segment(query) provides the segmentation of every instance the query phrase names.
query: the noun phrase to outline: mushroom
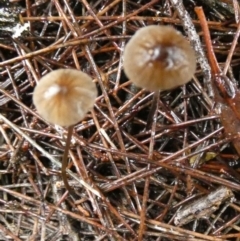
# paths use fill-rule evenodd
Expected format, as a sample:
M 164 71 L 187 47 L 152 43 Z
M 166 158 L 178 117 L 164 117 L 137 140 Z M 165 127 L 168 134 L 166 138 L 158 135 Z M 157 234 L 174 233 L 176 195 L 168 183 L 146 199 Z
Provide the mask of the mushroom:
M 123 67 L 126 75 L 136 86 L 144 88 L 150 91 L 154 91 L 154 94 L 151 108 L 147 119 L 146 130 L 151 129 L 151 137 L 149 147 L 149 158 L 152 158 L 154 142 L 153 134 L 155 136 L 158 106 L 159 92 L 162 91 L 172 89 L 184 84 L 191 80 L 193 74 L 194 74 L 196 66 L 196 60 L 194 52 L 187 40 L 177 31 L 173 27 L 167 26 L 162 26 L 153 25 L 141 28 L 137 31 L 126 45 L 123 55 Z M 141 222 L 139 230 L 139 240 L 142 240 L 145 220 L 145 211 L 143 208 L 140 214 Z M 143 204 L 145 207 L 148 194 L 148 186 L 149 180 L 147 178 L 143 196 L 145 197 Z
M 68 133 L 62 161 L 62 177 L 65 187 L 70 193 L 72 189 L 71 189 L 68 183 L 66 175 L 67 157 L 74 125 L 85 117 L 86 113 L 93 108 L 97 94 L 96 84 L 94 84 L 89 76 L 81 71 L 72 69 L 58 69 L 47 74 L 40 80 L 33 93 L 33 101 L 39 114 L 47 121 L 53 124 L 68 127 Z
M 127 76 L 136 86 L 144 88 L 150 91 L 155 91 L 160 90 L 160 91 L 172 89 L 186 83 L 191 80 L 196 68 L 196 59 L 195 54 L 188 41 L 184 38 L 182 34 L 170 26 L 163 26 L 152 25 L 138 29 L 127 44 L 124 51 L 123 58 L 123 67 Z
M 184 38 L 182 34 L 170 26 L 165 26 L 152 25 L 138 29 L 136 32 L 127 44 L 124 51 L 123 58 L 123 67 L 127 76 L 136 86 L 144 88 L 150 91 L 155 91 L 150 112 L 147 120 L 146 129 L 149 129 L 152 123 L 153 115 L 157 107 L 157 103 L 159 96 L 159 91 L 169 90 L 185 84 L 191 80 L 196 68 L 196 59 L 194 50 L 191 47 L 188 41 Z

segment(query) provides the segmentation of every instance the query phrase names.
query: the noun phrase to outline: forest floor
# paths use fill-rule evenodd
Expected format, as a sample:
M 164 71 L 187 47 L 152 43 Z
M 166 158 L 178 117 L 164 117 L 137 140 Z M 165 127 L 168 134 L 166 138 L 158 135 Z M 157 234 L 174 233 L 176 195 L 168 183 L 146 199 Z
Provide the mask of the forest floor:
M 142 0 L 137 1 L 125 0 L 51 0 L 22 0 L 8 1 L 4 0 L 0 9 L 0 165 L 0 240 L 83 241 L 99 240 L 156 241 L 203 241 L 240 240 L 240 145 L 239 141 L 240 125 L 240 102 L 239 83 L 240 49 L 238 43 L 240 28 L 240 11 L 238 0 Z M 123 69 L 123 52 L 128 41 L 138 29 L 150 25 L 171 25 L 184 35 L 196 53 L 197 67 L 192 80 L 183 86 L 156 95 L 152 92 L 136 87 L 126 76 Z M 98 95 L 93 110 L 88 113 L 85 119 L 75 124 L 68 159 L 67 179 L 75 194 L 68 193 L 62 181 L 61 162 L 66 140 L 67 129 L 49 123 L 39 115 L 32 101 L 32 93 L 39 80 L 47 73 L 60 68 L 81 70 L 91 76 L 98 89 Z M 158 111 L 152 111 L 153 102 Z

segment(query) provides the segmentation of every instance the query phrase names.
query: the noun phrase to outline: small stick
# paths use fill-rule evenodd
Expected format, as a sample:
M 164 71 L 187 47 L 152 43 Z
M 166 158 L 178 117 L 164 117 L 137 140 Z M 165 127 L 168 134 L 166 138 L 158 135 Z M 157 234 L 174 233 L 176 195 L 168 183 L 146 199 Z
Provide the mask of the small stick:
M 195 9 L 194 9 L 200 21 L 201 28 L 203 29 L 203 35 L 206 45 L 208 58 L 210 63 L 211 69 L 212 67 L 212 72 L 214 75 L 219 74 L 220 74 L 221 70 L 219 66 L 211 43 L 211 39 L 208 26 L 207 23 L 204 12 L 203 11 L 202 7 L 195 7 Z

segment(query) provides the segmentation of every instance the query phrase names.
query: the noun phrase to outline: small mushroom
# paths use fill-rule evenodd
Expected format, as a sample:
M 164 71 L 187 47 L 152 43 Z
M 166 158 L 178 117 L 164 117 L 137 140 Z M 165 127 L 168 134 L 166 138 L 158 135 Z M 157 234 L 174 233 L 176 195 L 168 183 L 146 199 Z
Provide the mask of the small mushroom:
M 69 192 L 72 190 L 69 185 L 66 177 L 67 157 L 74 125 L 83 119 L 87 113 L 89 111 L 93 108 L 97 94 L 97 89 L 91 78 L 86 74 L 80 71 L 72 69 L 60 69 L 51 72 L 42 77 L 35 89 L 33 95 L 33 101 L 39 114 L 47 121 L 53 124 L 68 127 L 68 133 L 62 163 L 62 176 L 65 187 Z
M 70 126 L 75 124 L 84 118 L 87 112 L 92 109 L 94 104 L 97 93 L 96 87 L 91 78 L 86 74 L 80 71 L 72 69 L 60 69 L 51 72 L 42 77 L 35 89 L 33 95 L 33 102 L 36 107 L 38 112 L 44 119 L 53 124 L 56 124 L 62 126 Z
M 127 44 L 124 51 L 123 60 L 123 67 L 127 76 L 136 86 L 144 88 L 150 91 L 155 91 L 160 90 L 160 91 L 172 89 L 184 84 L 191 80 L 196 68 L 196 59 L 195 54 L 188 41 L 184 38 L 182 34 L 170 26 L 163 26 L 151 25 L 137 30 L 136 32 Z

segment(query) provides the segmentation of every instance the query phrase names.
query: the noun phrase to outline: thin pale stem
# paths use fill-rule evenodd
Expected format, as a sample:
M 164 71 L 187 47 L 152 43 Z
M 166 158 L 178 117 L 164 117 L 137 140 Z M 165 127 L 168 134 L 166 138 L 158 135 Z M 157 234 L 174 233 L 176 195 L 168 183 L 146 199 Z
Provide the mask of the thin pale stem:
M 70 126 L 69 128 L 68 126 L 68 131 L 66 143 L 63 156 L 62 162 L 62 166 L 61 170 L 63 182 L 65 187 L 69 192 L 70 193 L 74 192 L 73 191 L 73 190 L 70 186 L 67 179 L 66 170 L 68 162 L 67 161 L 68 154 L 71 142 L 71 139 L 73 131 L 74 126 Z

